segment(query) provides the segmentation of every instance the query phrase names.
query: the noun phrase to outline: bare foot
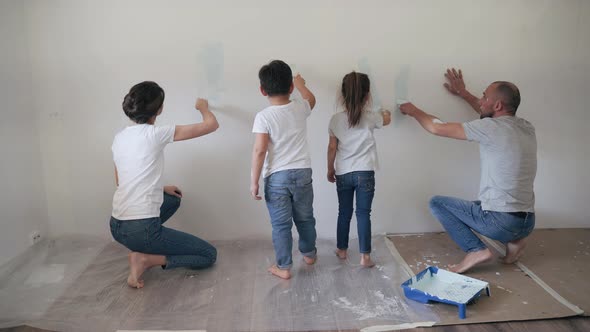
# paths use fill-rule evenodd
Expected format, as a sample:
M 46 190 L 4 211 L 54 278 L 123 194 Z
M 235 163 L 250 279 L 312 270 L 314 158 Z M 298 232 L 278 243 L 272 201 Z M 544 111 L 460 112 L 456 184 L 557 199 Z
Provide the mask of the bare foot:
M 347 257 L 347 250 L 345 249 L 337 249 L 336 248 L 335 253 L 340 259 L 346 259 Z
M 274 265 L 269 268 L 268 267 L 268 272 L 269 272 L 274 275 L 287 280 L 291 278 L 291 275 L 290 270 L 284 270 L 280 269 L 275 265 Z
M 132 252 L 128 254 L 128 259 L 129 263 L 130 271 L 127 281 L 128 285 L 133 288 L 143 288 L 145 282 L 141 279 L 141 276 L 146 269 L 146 265 L 147 259 L 144 254 L 136 252 Z
M 370 255 L 371 254 L 361 254 L 361 259 L 360 264 L 365 267 L 370 268 L 374 266 L 376 264 L 371 260 Z
M 523 253 L 526 246 L 525 238 L 523 238 L 518 240 L 509 242 L 506 245 L 506 256 L 501 257 L 501 261 L 505 264 L 511 264 L 517 261 Z
M 488 261 L 492 259 L 493 254 L 487 247 L 486 249 L 474 252 L 468 253 L 460 263 L 455 265 L 450 266 L 449 269 L 452 272 L 459 273 L 463 273 L 465 272 L 474 266 Z
M 313 258 L 305 256 L 303 256 L 303 260 L 304 260 L 306 264 L 311 265 L 312 265 L 316 262 L 317 258 L 318 257 L 313 257 Z

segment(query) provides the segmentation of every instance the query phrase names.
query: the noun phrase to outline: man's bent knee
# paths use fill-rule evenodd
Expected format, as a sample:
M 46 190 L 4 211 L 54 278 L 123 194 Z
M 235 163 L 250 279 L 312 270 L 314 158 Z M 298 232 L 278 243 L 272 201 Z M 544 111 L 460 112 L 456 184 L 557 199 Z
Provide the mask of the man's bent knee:
M 431 211 L 432 212 L 437 211 L 441 209 L 444 198 L 443 196 L 438 196 L 438 195 L 432 197 L 429 202 L 429 207 Z

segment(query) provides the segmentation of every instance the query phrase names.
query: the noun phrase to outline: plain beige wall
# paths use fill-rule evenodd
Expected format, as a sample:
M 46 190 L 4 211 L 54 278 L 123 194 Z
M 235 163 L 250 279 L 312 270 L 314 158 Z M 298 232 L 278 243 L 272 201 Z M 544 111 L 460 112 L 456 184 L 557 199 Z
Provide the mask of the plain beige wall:
M 492 80 L 510 80 L 520 87 L 523 101 L 518 113 L 537 127 L 539 167 L 535 184 L 538 227 L 590 227 L 588 208 L 590 161 L 587 100 L 590 83 L 590 2 L 582 0 L 538 1 L 531 0 L 507 1 L 302 1 L 284 3 L 273 1 L 27 1 L 26 20 L 33 78 L 34 107 L 38 117 L 44 184 L 48 207 L 49 228 L 53 234 L 84 233 L 107 236 L 114 182 L 110 147 L 115 133 L 129 123 L 121 110 L 121 99 L 132 85 L 143 80 L 156 80 L 167 92 L 165 108 L 158 124 L 182 124 L 201 119 L 192 106 L 197 95 L 210 97 L 221 126 L 218 132 L 204 138 L 173 144 L 166 151 L 166 180 L 183 188 L 185 199 L 171 225 L 209 239 L 232 239 L 240 237 L 271 237 L 266 206 L 248 196 L 253 117 L 268 103 L 258 92 L 257 70 L 271 59 L 283 59 L 301 72 L 319 102 L 307 125 L 314 173 L 315 211 L 320 237 L 334 237 L 338 204 L 334 185 L 325 180 L 328 121 L 337 102 L 337 93 L 342 76 L 353 69 L 371 70 L 373 92 L 383 106 L 391 108 L 402 93 L 420 107 L 448 121 L 469 121 L 477 114 L 442 88 L 444 69 L 450 65 L 463 68 L 469 90 L 478 96 Z M 415 121 L 395 113 L 392 125 L 376 133 L 381 162 L 373 214 L 373 233 L 441 231 L 439 223 L 430 215 L 426 204 L 432 195 L 441 194 L 476 199 L 479 182 L 479 156 L 477 144 L 434 137 L 422 130 Z
M 27 40 L 28 36 L 25 21 L 25 4 L 19 1 L 2 1 L 0 6 L 0 113 L 2 118 L 0 122 L 0 182 L 2 186 L 0 193 L 0 265 L 21 253 L 30 246 L 30 234 L 36 231 L 43 237 L 47 235 L 48 223 L 42 172 L 37 116 L 33 106 L 30 57 Z

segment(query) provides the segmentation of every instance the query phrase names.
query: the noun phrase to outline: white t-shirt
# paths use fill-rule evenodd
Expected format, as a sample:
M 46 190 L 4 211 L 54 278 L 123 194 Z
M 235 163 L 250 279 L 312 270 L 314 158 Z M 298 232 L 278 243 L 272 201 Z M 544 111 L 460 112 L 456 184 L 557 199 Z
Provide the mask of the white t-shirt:
M 273 105 L 268 107 L 258 113 L 255 118 L 252 132 L 268 134 L 270 139 L 263 169 L 263 177 L 267 177 L 273 173 L 284 170 L 292 169 L 311 168 L 311 161 L 307 141 L 307 118 L 311 113 L 311 108 L 308 100 L 294 100 L 287 104 L 277 106 Z
M 333 115 L 330 121 L 329 128 L 329 135 L 338 138 L 338 144 L 335 161 L 335 167 L 336 175 L 341 175 L 355 171 L 371 171 L 378 170 L 379 166 L 376 144 L 373 134 L 373 129 L 383 127 L 383 114 L 369 111 L 363 111 L 360 122 L 354 127 L 350 129 L 346 111 L 342 111 Z
M 145 124 L 141 124 L 127 127 L 116 135 L 112 147 L 113 157 L 118 174 L 119 184 L 113 198 L 113 206 L 112 217 L 121 220 L 130 220 L 156 217 L 160 216 L 160 208 L 163 201 L 163 190 L 162 177 L 164 169 L 164 149 L 167 144 L 173 142 L 175 130 L 175 126 L 157 126 Z

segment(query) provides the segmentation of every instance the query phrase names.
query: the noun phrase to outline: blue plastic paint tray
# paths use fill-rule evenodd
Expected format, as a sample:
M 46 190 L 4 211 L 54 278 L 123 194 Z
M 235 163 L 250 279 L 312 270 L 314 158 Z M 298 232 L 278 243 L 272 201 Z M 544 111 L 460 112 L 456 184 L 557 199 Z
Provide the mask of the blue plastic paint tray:
M 466 305 L 479 297 L 482 290 L 486 290 L 487 295 L 490 296 L 489 284 L 483 281 L 434 267 L 430 266 L 401 285 L 407 298 L 420 302 L 425 303 L 432 301 L 450 304 L 458 306 L 460 319 L 466 319 Z

